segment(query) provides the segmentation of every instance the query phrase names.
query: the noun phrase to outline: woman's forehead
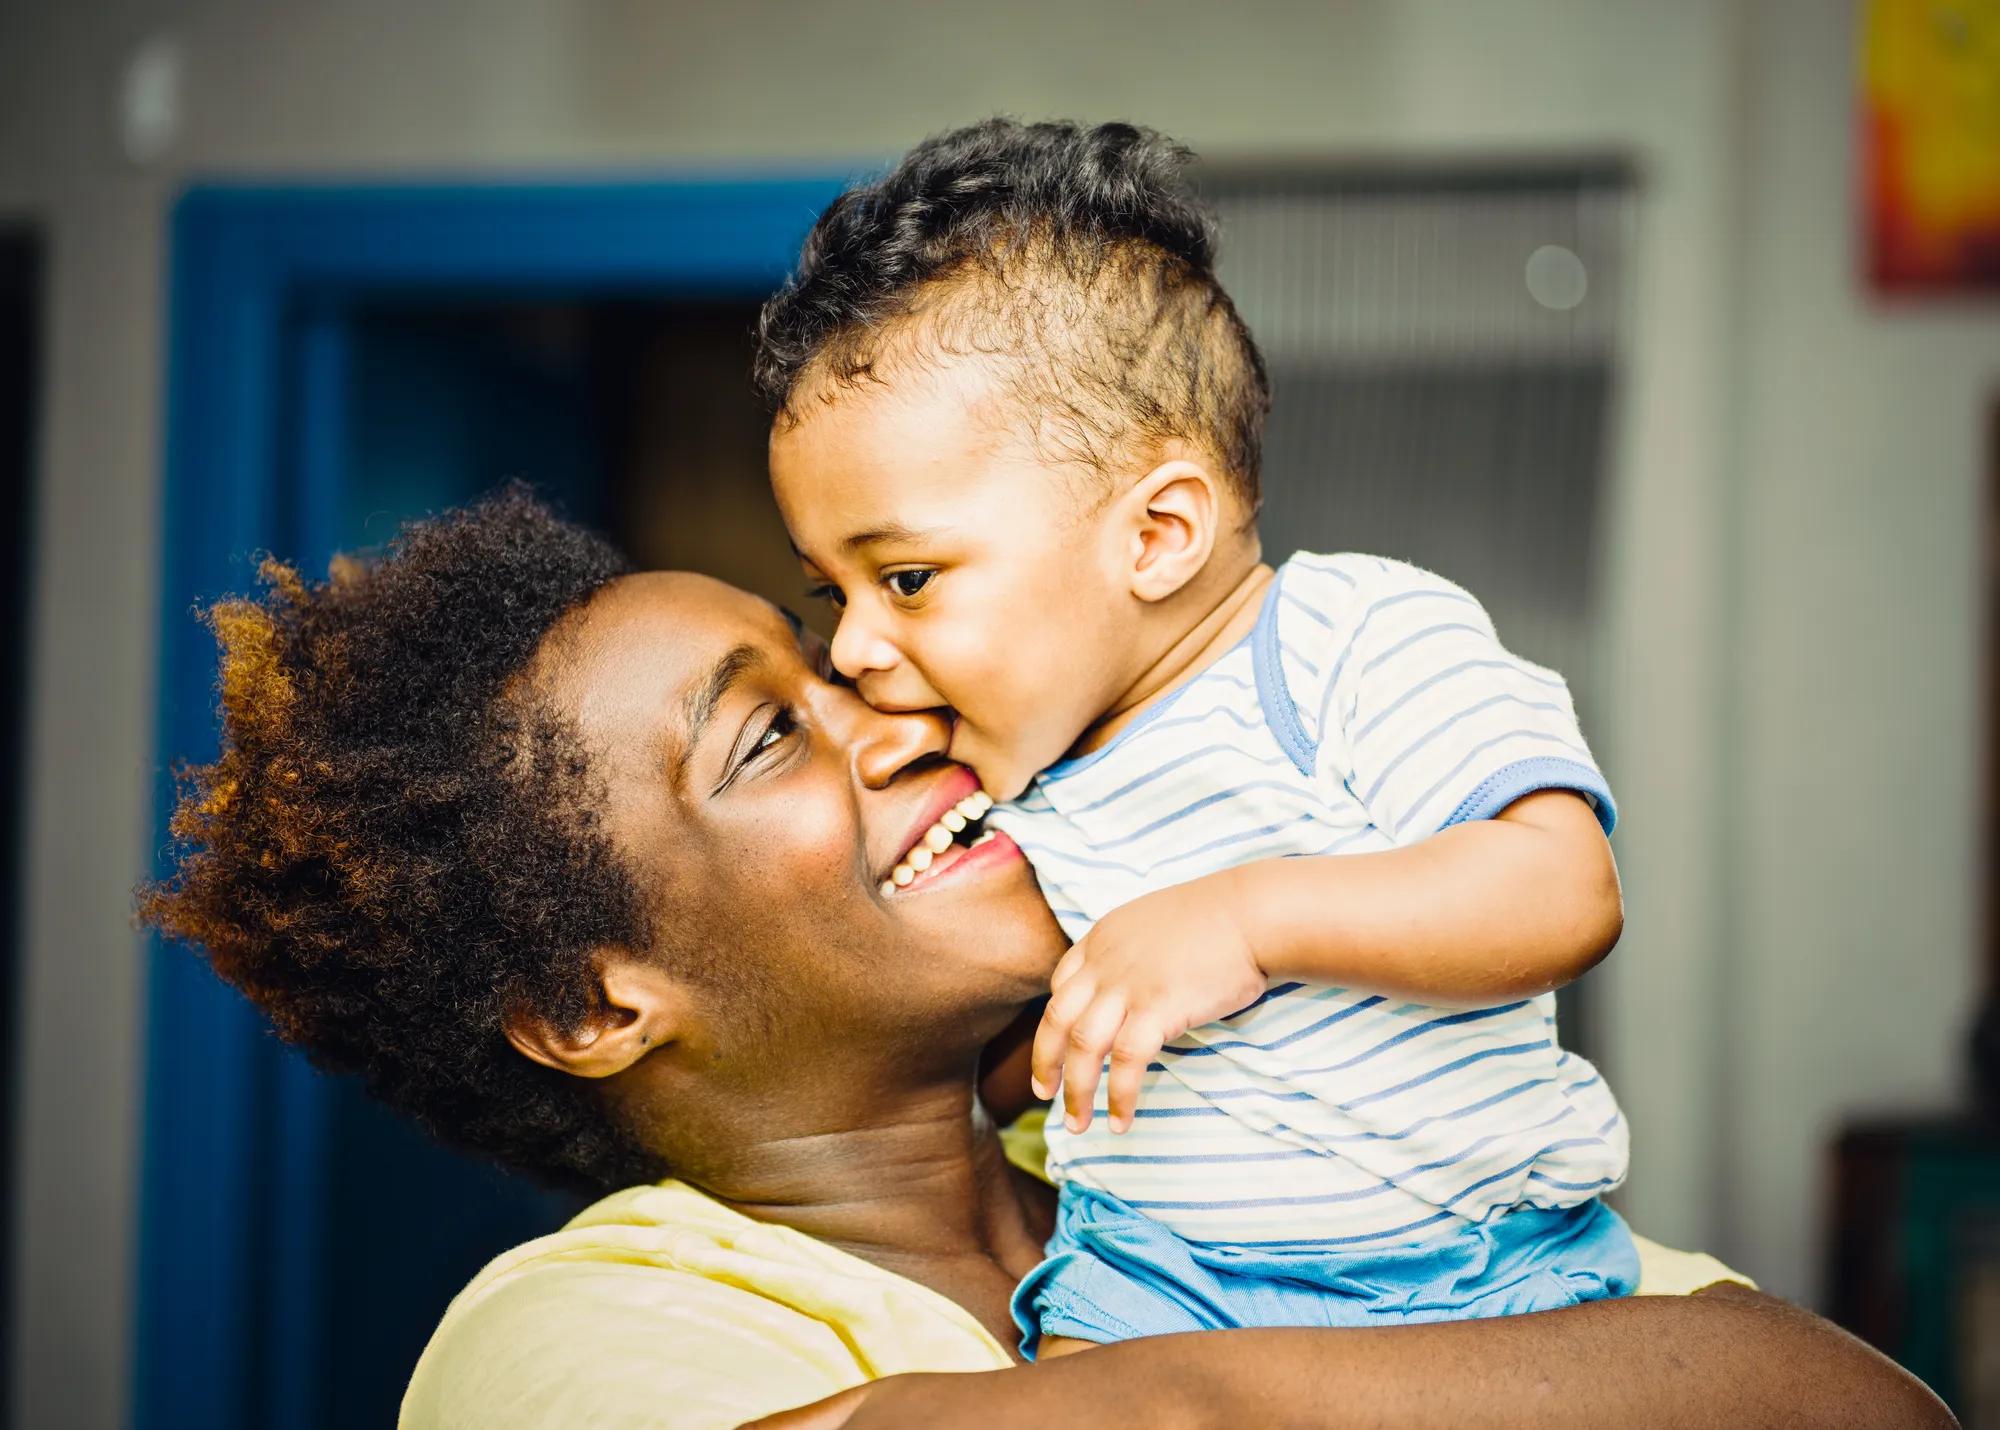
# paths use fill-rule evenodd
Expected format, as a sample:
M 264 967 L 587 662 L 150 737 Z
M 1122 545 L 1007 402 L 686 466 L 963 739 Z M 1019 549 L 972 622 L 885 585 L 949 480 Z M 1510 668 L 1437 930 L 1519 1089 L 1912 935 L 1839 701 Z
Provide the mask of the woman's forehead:
M 545 654 L 547 686 L 573 708 L 586 727 L 640 715 L 657 718 L 664 702 L 674 702 L 725 653 L 744 644 L 779 652 L 791 646 L 792 632 L 783 615 L 768 602 L 712 578 L 688 572 L 647 572 L 622 577 L 599 590 L 553 637 Z
M 759 637 L 781 642 L 789 637 L 784 617 L 769 602 L 712 577 L 690 572 L 656 571 L 622 576 L 601 589 L 581 612 L 587 637 L 605 647 L 608 655 L 637 646 L 652 648 L 664 645 L 685 653 L 693 664 L 712 657 L 714 649 Z

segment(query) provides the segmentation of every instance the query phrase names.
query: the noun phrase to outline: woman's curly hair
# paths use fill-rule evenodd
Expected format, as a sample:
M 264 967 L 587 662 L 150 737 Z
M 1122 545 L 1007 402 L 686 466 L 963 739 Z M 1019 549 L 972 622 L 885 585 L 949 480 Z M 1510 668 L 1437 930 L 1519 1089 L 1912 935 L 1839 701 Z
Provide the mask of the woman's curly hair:
M 141 891 L 142 920 L 205 951 L 209 963 L 324 1070 L 361 1075 L 371 1091 L 445 1139 L 560 1185 L 602 1187 L 655 1178 L 663 1171 L 614 1126 L 588 1083 L 530 1062 L 505 1041 L 503 1018 L 523 1006 L 570 1027 L 590 1006 L 593 949 L 652 946 L 646 901 L 598 825 L 601 792 L 573 730 L 530 697 L 521 678 L 550 630 L 628 567 L 606 542 L 560 520 L 518 483 L 468 507 L 406 526 L 376 561 L 337 560 L 329 580 L 312 584 L 279 562 L 265 561 L 261 598 L 221 600 L 206 613 L 220 645 L 221 752 L 213 763 L 182 769 L 172 873 Z

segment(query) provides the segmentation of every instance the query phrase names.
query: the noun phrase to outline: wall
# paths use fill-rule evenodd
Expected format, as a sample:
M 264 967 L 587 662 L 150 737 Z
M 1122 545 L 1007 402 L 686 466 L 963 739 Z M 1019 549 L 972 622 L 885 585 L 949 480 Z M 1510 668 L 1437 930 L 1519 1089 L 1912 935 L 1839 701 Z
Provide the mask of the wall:
M 35 533 L 27 745 L 20 1022 L 9 1038 L 17 1116 L 12 1424 L 110 1427 L 122 1423 L 136 1155 L 141 979 L 129 918 L 130 890 L 144 859 L 150 788 L 155 567 L 160 183 L 118 175 L 101 155 L 103 76 L 47 16 L 0 11 L 0 208 L 44 224 L 49 256 L 38 511 Z
M 1783 1292 L 1807 1290 L 1813 1150 L 1836 1091 L 1923 1099 L 1944 1088 L 1968 938 L 1963 748 L 1973 716 L 1964 676 L 1931 683 L 1914 726 L 1873 681 L 1852 692 L 1816 596 L 1852 597 L 1859 636 L 1917 630 L 1882 676 L 1917 676 L 1923 649 L 1969 654 L 1970 430 L 1980 331 L 1938 320 L 1884 323 L 1845 297 L 1844 261 L 1827 249 L 1847 223 L 1845 7 L 1587 0 L 1352 0 L 1337 7 L 1171 0 L 1130 16 L 1057 0 L 1027 0 L 1002 14 L 917 3 L 777 5 L 279 3 L 0 3 L 0 207 L 50 224 L 54 264 L 34 660 L 23 1098 L 17 1423 L 113 1426 L 123 1417 L 142 988 L 125 906 L 148 839 L 164 205 L 187 173 L 308 175 L 872 162 L 926 131 L 990 112 L 1143 117 L 1215 155 L 1614 152 L 1638 161 L 1646 187 L 1610 556 L 1612 722 L 1595 734 L 1620 787 L 1631 915 L 1626 945 L 1601 977 L 1611 1073 L 1639 1130 L 1629 1214 L 1654 1236 L 1724 1250 Z M 138 42 L 167 31 L 187 57 L 186 129 L 166 159 L 142 172 L 118 158 L 110 116 L 119 67 Z M 1804 984 L 1816 1024 L 1865 1037 L 1867 1057 L 1829 1078 L 1788 995 Z M 1954 554 L 1901 572 L 1869 571 L 1870 536 L 1951 540 Z M 1824 977 L 1827 948 L 1856 974 L 1872 969 L 1870 929 L 1896 951 L 1888 980 Z M 1920 470 L 1923 513 L 1872 472 Z M 1919 381 L 1935 335 L 1955 355 L 1947 381 Z M 1748 152 L 1802 169 L 1744 183 Z M 1801 739 L 1834 689 L 1856 707 Z M 1813 777 L 1866 766 L 1851 800 Z M 1822 393 L 1796 374 L 1842 345 Z M 1896 1036 L 1868 1025 L 1891 979 Z M 1898 841 L 1862 833 L 1889 818 Z M 1784 236 L 1808 245 L 1795 269 Z
M 1732 764 L 1718 812 L 1733 837 L 1725 1082 L 1729 1084 L 1718 1201 L 1723 1243 L 1785 1292 L 1811 1293 L 1819 1267 L 1821 1151 L 1845 1111 L 1935 1107 L 1958 1090 L 1976 987 L 1974 948 L 1981 874 L 1983 617 L 1981 564 L 1990 529 L 1984 480 L 1987 412 L 2000 395 L 2000 306 L 1874 301 L 1863 291 L 1852 201 L 1852 42 L 1809 0 L 1759 7 L 1748 44 L 1756 84 L 1746 111 L 1736 450 L 1726 508 L 1734 546 Z

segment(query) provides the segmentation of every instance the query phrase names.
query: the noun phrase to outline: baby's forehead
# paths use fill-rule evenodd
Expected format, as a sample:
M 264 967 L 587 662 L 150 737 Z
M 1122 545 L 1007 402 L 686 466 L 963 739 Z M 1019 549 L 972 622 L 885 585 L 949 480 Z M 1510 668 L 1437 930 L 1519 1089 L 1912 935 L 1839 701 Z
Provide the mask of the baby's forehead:
M 1041 463 L 1022 447 L 1009 456 L 971 458 L 946 464 L 932 460 L 935 451 L 890 454 L 881 460 L 853 464 L 844 472 L 786 478 L 787 467 L 774 463 L 774 484 L 794 549 L 810 581 L 846 581 L 898 563 L 955 563 L 1000 544 L 1046 536 L 1053 545 L 1074 533 L 1079 512 L 1087 510 L 1074 479 Z
M 813 542 L 828 539 L 822 527 L 836 512 L 854 532 L 890 524 L 927 525 L 904 508 L 930 486 L 940 498 L 973 497 L 977 473 L 1003 470 L 1018 484 L 1031 478 L 1067 497 L 1098 497 L 1127 463 L 1097 425 L 1083 420 L 1075 404 L 1060 398 L 1060 373 L 1037 374 L 1007 355 L 909 349 L 844 382 L 826 372 L 801 385 L 797 401 L 773 423 L 769 465 L 777 497 L 798 542 L 801 522 L 811 522 Z

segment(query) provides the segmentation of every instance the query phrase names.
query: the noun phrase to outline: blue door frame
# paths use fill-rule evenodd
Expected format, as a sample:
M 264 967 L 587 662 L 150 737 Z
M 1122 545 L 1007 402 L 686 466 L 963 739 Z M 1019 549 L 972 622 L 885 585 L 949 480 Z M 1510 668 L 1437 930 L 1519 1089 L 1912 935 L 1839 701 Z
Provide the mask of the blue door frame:
M 206 759 L 215 748 L 212 641 L 191 614 L 197 604 L 247 584 L 254 554 L 268 549 L 320 568 L 332 551 L 344 472 L 313 433 L 337 422 L 347 306 L 388 294 L 584 297 L 742 295 L 769 292 L 784 276 L 812 219 L 840 189 L 836 177 L 774 179 L 308 186 L 196 185 L 172 214 L 158 730 L 157 846 L 165 849 L 173 759 Z M 151 948 L 133 1413 L 139 1430 L 262 1430 L 297 1422 L 289 1388 L 313 1383 L 315 1191 L 323 1168 L 325 1088 L 187 951 Z

